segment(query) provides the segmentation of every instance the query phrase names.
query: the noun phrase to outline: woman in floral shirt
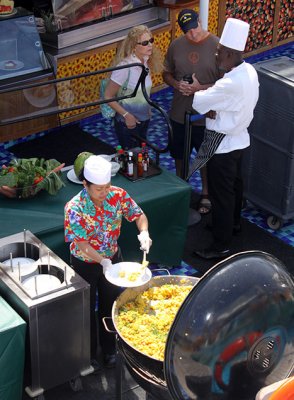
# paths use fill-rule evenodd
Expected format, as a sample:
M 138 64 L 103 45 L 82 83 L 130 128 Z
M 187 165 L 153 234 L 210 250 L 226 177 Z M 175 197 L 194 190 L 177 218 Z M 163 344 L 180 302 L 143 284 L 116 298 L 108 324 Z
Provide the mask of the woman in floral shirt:
M 84 167 L 80 177 L 83 182 L 84 188 L 65 205 L 65 241 L 70 242 L 71 264 L 77 273 L 90 284 L 91 349 L 91 363 L 95 370 L 99 368 L 97 361 L 97 331 L 95 307 L 96 303 L 96 293 L 98 289 L 99 297 L 98 317 L 99 339 L 100 345 L 103 352 L 105 367 L 112 367 L 115 363 L 115 339 L 113 334 L 107 332 L 102 322 L 102 318 L 111 315 L 112 304 L 122 290 L 108 282 L 104 276 L 105 271 L 114 263 L 120 262 L 122 259 L 117 241 L 120 235 L 121 225 L 123 216 L 130 222 L 135 221 L 140 233 L 138 237 L 141 249 L 148 252 L 152 242 L 148 232 L 148 219 L 142 210 L 124 189 L 111 185 L 111 163 L 98 156 L 90 156 L 85 162 Z

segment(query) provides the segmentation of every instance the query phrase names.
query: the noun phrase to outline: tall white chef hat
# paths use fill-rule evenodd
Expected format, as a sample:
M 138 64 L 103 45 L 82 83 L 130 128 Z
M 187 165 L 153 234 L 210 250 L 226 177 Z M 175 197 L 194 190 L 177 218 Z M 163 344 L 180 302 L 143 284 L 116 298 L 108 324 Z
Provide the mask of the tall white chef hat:
M 111 180 L 111 163 L 102 157 L 96 155 L 92 155 L 86 159 L 84 165 L 84 177 L 90 182 L 94 184 L 103 185 L 109 183 Z
M 249 24 L 243 21 L 236 19 L 232 18 L 228 18 L 226 21 L 219 43 L 224 46 L 228 47 L 228 48 L 240 51 L 244 51 L 246 44 L 248 36 L 249 30 Z

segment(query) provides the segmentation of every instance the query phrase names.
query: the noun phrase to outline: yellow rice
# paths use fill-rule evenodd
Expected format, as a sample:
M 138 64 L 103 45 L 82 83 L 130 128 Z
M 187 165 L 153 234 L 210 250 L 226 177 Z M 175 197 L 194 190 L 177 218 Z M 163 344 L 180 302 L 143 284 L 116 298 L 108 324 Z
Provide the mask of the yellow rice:
M 182 286 L 174 284 L 166 284 L 162 286 L 153 287 L 138 295 L 135 300 L 124 304 L 118 311 L 117 324 L 120 335 L 130 344 L 138 350 L 149 356 L 163 361 L 164 357 L 164 353 L 167 336 L 176 314 L 180 306 L 192 288 L 192 285 Z

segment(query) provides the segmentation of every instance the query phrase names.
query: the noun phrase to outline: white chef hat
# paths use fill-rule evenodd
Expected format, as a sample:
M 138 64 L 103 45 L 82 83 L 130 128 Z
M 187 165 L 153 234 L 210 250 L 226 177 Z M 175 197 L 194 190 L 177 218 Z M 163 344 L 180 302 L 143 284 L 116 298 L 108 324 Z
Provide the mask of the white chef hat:
M 90 182 L 94 184 L 103 185 L 109 183 L 111 180 L 111 163 L 102 157 L 96 155 L 92 155 L 86 159 L 84 165 L 84 177 Z
M 228 18 L 226 21 L 219 43 L 224 46 L 238 51 L 244 51 L 246 44 L 248 36 L 249 30 L 249 24 L 243 21 L 236 19 L 232 18 Z

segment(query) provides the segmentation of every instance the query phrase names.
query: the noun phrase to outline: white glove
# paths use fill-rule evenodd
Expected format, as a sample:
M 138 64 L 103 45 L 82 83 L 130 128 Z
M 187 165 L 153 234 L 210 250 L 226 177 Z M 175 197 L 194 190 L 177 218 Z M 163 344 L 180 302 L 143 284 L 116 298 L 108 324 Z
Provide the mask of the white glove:
M 148 231 L 144 230 L 137 236 L 140 243 L 140 250 L 146 251 L 147 255 L 149 252 L 149 250 L 152 244 L 152 240 L 150 239 Z
M 112 266 L 112 261 L 110 259 L 104 258 L 100 261 L 100 265 L 102 265 L 103 269 L 103 273 L 105 276 L 106 271 Z

